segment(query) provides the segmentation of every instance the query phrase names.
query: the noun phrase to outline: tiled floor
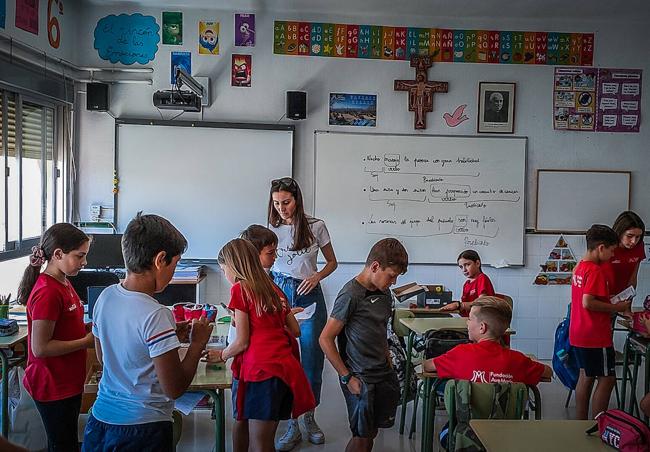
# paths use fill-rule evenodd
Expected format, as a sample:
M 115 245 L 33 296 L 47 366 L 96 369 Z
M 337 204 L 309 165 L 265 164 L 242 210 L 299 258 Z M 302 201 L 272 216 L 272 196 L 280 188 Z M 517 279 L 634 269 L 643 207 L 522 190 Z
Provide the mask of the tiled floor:
M 325 445 L 312 445 L 304 439 L 301 445 L 294 451 L 343 452 L 350 436 L 345 405 L 333 368 L 326 362 L 324 377 L 322 402 L 316 413 L 316 417 L 326 436 Z M 198 412 L 184 418 L 183 434 L 177 450 L 181 452 L 211 452 L 214 448 L 214 426 L 208 412 Z M 539 386 L 542 397 L 542 413 L 544 419 L 566 419 L 574 416 L 575 405 L 573 399 L 568 409 L 564 408 L 567 391 L 558 381 L 543 383 Z M 375 443 L 374 452 L 414 452 L 420 450 L 420 427 L 418 423 L 415 439 L 409 440 L 408 435 L 400 436 L 397 427 L 381 431 Z M 227 420 L 226 425 L 227 434 L 226 449 L 232 451 L 230 434 L 231 416 L 231 405 L 227 402 L 226 407 Z M 436 415 L 436 432 L 447 419 L 443 411 Z M 283 433 L 285 425 L 281 424 L 277 434 Z M 407 423 L 411 417 L 410 408 L 407 415 Z

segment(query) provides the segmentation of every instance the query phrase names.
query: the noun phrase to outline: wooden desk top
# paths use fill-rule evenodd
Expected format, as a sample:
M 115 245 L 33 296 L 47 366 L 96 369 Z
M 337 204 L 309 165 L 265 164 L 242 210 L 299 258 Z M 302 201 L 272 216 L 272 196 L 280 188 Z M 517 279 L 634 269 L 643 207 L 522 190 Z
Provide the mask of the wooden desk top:
M 523 450 L 527 452 L 586 452 L 613 451 L 602 442 L 598 434 L 586 435 L 585 431 L 594 425 L 596 421 L 590 420 L 585 421 L 573 420 L 470 420 L 470 425 L 488 452 L 519 452 Z
M 10 348 L 19 343 L 27 340 L 28 330 L 27 326 L 19 326 L 19 331 L 13 335 L 7 336 L 0 336 L 0 349 L 6 349 Z
M 422 335 L 429 331 L 436 330 L 446 329 L 463 331 L 467 331 L 467 318 L 461 317 L 441 317 L 437 318 L 404 318 L 400 319 L 400 322 L 409 329 L 417 334 Z M 505 333 L 511 335 L 517 333 L 510 328 Z

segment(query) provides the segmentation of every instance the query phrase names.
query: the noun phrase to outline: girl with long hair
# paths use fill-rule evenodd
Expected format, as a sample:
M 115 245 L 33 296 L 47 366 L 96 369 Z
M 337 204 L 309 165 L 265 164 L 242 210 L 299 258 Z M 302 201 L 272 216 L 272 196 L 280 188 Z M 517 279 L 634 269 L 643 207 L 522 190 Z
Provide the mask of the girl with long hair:
M 269 197 L 268 212 L 268 226 L 278 237 L 277 258 L 272 268 L 272 273 L 275 282 L 284 292 L 292 308 L 299 307 L 306 308 L 315 303 L 315 314 L 300 324 L 301 332 L 300 341 L 301 361 L 315 397 L 317 405 L 320 401 L 324 355 L 319 345 L 319 337 L 327 320 L 327 310 L 320 282 L 337 268 L 337 261 L 324 220 L 305 215 L 302 194 L 298 183 L 290 177 L 272 180 Z M 303 439 L 297 419 L 291 419 L 288 429 L 275 446 L 279 451 L 289 451 Z M 304 414 L 304 425 L 309 441 L 315 444 L 322 444 L 326 438 L 316 422 L 313 411 Z M 325 265 L 320 271 L 316 266 L 319 250 L 326 261 Z
M 57 223 L 46 230 L 37 246 L 33 247 L 29 265 L 25 271 L 19 287 L 18 298 L 20 303 L 27 306 L 28 336 L 28 363 L 25 371 L 24 386 L 33 398 L 43 421 L 47 435 L 49 451 L 78 451 L 77 426 L 85 375 L 86 349 L 93 346 L 95 339 L 84 323 L 84 311 L 82 302 L 66 277 L 76 275 L 86 264 L 86 258 L 90 245 L 90 237 L 69 223 Z

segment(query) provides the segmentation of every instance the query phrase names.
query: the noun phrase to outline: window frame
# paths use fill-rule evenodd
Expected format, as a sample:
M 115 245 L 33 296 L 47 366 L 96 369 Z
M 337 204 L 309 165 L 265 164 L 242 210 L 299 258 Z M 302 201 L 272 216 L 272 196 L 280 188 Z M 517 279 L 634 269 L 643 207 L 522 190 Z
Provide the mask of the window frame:
M 69 220 L 69 210 L 66 204 L 68 198 L 70 161 L 69 149 L 66 145 L 62 128 L 65 115 L 71 113 L 64 102 L 53 102 L 51 99 L 5 86 L 0 83 L 0 96 L 2 96 L 2 122 L 0 126 L 0 140 L 2 144 L 3 154 L 0 158 L 1 165 L 4 170 L 0 170 L 1 181 L 4 185 L 4 212 L 0 212 L 0 221 L 5 223 L 4 237 L 0 237 L 0 244 L 4 244 L 6 251 L 0 251 L 0 262 L 25 256 L 31 253 L 31 248 L 39 243 L 41 237 L 23 237 L 23 178 L 22 113 L 24 101 L 43 109 L 41 121 L 41 191 L 40 202 L 41 212 L 40 216 L 41 234 L 47 227 L 49 221 L 56 224 L 59 211 L 65 222 Z M 8 117 L 9 110 L 8 99 L 10 95 L 14 95 L 15 107 L 15 152 L 19 162 L 17 166 L 19 190 L 18 197 L 19 210 L 18 227 L 18 239 L 9 241 L 9 228 L 7 227 L 9 218 L 9 189 L 8 164 L 9 160 L 8 143 L 9 134 Z M 47 147 L 48 139 L 47 120 L 48 114 L 45 109 L 50 109 L 52 113 L 52 162 L 47 160 Z M 62 202 L 59 202 L 58 178 L 63 178 L 61 186 L 63 191 Z M 52 210 L 48 213 L 48 189 L 51 189 L 51 202 Z M 51 177 L 48 178 L 48 164 L 51 165 Z M 61 167 L 57 167 L 60 159 Z

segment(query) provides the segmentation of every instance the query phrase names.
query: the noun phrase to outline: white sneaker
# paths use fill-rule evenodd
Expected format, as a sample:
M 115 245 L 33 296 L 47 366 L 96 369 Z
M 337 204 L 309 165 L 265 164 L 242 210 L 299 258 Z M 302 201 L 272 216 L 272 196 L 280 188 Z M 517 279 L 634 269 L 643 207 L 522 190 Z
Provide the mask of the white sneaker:
M 304 426 L 307 433 L 309 442 L 313 444 L 323 444 L 325 441 L 324 433 L 323 432 L 316 422 L 314 416 L 314 410 L 308 412 L 304 414 L 303 420 Z
M 276 441 L 275 446 L 277 451 L 285 452 L 290 451 L 297 445 L 302 441 L 302 435 L 300 431 L 299 425 L 297 420 L 290 419 L 288 423 L 288 428 L 286 432 Z

